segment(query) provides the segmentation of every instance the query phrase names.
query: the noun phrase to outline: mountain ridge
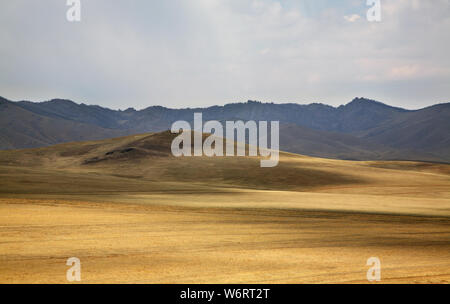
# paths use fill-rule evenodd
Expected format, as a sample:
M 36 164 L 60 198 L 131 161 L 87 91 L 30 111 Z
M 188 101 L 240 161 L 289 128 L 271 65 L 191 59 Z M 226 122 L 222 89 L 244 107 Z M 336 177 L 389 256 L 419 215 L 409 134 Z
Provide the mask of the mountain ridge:
M 14 149 L 39 147 L 72 141 L 92 140 L 168 130 L 174 121 L 181 120 L 192 122 L 194 112 L 203 112 L 203 121 L 212 120 L 224 121 L 229 120 L 280 121 L 281 129 L 280 139 L 281 149 L 285 151 L 320 157 L 361 160 L 394 159 L 440 161 L 450 162 L 450 103 L 441 103 L 421 109 L 411 110 L 395 107 L 373 100 L 359 97 L 344 105 L 335 107 L 321 103 L 301 104 L 289 103 L 279 104 L 254 101 L 241 102 L 203 108 L 194 108 L 174 109 L 161 106 L 151 106 L 141 110 L 130 108 L 123 110 L 116 110 L 94 105 L 79 104 L 67 99 L 55 99 L 37 103 L 29 101 L 10 101 L 0 96 L 0 122 L 3 132 L 0 136 L 0 149 Z

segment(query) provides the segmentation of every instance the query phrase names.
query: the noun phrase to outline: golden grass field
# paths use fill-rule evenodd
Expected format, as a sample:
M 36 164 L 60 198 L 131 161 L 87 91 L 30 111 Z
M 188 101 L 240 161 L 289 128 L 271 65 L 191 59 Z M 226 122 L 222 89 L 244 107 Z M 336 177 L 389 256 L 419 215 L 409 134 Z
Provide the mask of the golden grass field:
M 450 165 L 413 162 L 357 162 L 314 158 L 282 153 L 279 166 L 275 168 L 260 168 L 258 158 L 242 157 L 214 158 L 174 158 L 170 156 L 170 136 L 166 133 L 139 135 L 95 142 L 73 143 L 38 149 L 0 152 L 0 283 L 66 283 L 66 259 L 77 256 L 81 261 L 82 283 L 366 283 L 367 258 L 380 257 L 382 283 L 450 283 Z

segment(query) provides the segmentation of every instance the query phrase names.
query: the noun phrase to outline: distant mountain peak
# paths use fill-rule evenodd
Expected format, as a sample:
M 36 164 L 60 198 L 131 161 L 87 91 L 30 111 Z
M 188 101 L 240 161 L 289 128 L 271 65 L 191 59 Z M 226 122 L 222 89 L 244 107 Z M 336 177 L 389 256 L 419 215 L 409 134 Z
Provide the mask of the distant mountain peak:
M 128 113 L 137 112 L 135 108 L 131 107 L 129 108 L 128 108 L 122 112 Z
M 349 103 L 346 105 L 363 104 L 371 104 L 382 105 L 387 106 L 387 105 L 381 102 L 366 98 L 362 97 L 356 97 Z
M 78 105 L 78 104 L 71 100 L 65 99 L 61 99 L 57 98 L 59 99 L 53 99 L 46 102 L 47 103 L 63 104 L 72 105 Z
M 362 97 L 357 97 L 352 100 L 352 101 L 345 105 L 340 106 L 339 108 L 351 108 L 372 107 L 379 107 L 388 108 L 392 110 L 400 111 L 405 112 L 409 110 L 407 110 L 402 108 L 391 106 L 381 102 L 374 100 Z

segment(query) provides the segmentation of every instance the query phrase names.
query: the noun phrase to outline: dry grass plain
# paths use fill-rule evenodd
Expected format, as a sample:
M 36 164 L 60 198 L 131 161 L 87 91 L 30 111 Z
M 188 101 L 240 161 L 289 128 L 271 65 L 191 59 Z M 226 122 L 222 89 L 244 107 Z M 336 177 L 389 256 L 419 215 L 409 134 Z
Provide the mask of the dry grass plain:
M 356 162 L 321 159 L 282 153 L 279 167 L 268 169 L 260 168 L 258 158 L 174 158 L 169 156 L 170 135 L 163 133 L 134 136 L 96 142 L 74 143 L 39 149 L 0 152 L 0 283 L 66 283 L 66 259 L 77 256 L 82 262 L 82 283 L 366 283 L 367 258 L 379 257 L 382 264 L 382 283 L 450 283 L 450 165 L 414 162 Z

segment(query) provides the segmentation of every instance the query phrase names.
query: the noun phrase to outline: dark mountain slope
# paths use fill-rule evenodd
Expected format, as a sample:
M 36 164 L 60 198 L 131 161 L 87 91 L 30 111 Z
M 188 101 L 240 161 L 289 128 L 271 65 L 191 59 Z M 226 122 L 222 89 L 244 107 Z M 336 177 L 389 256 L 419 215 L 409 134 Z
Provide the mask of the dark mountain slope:
M 361 137 L 377 143 L 383 143 L 391 147 L 407 149 L 413 149 L 432 152 L 445 151 L 449 151 L 450 145 L 450 104 L 440 104 L 420 110 L 406 113 L 388 122 L 360 134 L 359 137 Z
M 2 130 L 0 134 L 0 147 L 3 149 L 15 149 L 36 147 L 52 145 L 58 143 L 73 141 L 93 140 L 119 136 L 125 133 L 124 131 L 107 129 L 91 124 L 85 124 L 65 119 L 45 116 L 28 111 L 12 102 L 2 101 L 0 104 L 0 129 Z
M 127 114 L 121 115 L 121 112 L 120 112 L 97 106 L 90 106 L 83 104 L 77 104 L 69 100 L 56 99 L 46 102 L 36 103 L 25 101 L 17 102 L 16 105 L 36 114 L 49 117 L 75 121 L 76 122 L 91 124 L 105 128 L 117 129 L 121 128 L 120 120 Z
M 326 130 L 350 133 L 358 132 L 377 127 L 391 120 L 401 116 L 410 111 L 403 109 L 389 106 L 379 102 L 362 98 L 356 98 L 351 102 L 344 106 L 339 107 L 336 112 L 338 124 Z
M 282 125 L 280 128 L 280 145 L 284 151 L 323 158 L 335 158 L 347 160 L 397 160 L 401 159 L 406 160 L 415 160 L 419 159 L 429 161 L 438 161 L 442 158 L 430 152 L 411 150 L 413 149 L 397 149 L 377 143 L 348 134 L 315 130 L 310 129 L 292 124 L 288 125 Z

